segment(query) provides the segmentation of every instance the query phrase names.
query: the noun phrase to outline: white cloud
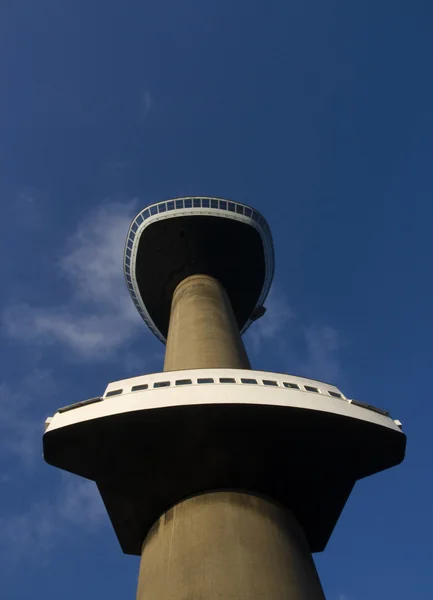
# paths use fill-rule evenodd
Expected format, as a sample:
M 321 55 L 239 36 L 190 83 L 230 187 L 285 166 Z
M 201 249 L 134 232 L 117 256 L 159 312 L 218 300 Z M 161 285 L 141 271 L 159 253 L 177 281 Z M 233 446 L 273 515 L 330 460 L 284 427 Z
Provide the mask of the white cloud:
M 341 370 L 339 356 L 339 351 L 341 347 L 340 337 L 336 329 L 328 325 L 325 326 L 312 326 L 304 328 L 303 332 L 306 344 L 307 358 L 304 369 L 311 372 L 313 377 L 319 379 L 323 379 L 333 382 L 341 375 Z
M 63 483 L 53 501 L 44 500 L 32 503 L 25 511 L 0 518 L 0 529 L 2 533 L 0 541 L 0 554 L 15 560 L 27 557 L 40 561 L 46 561 L 50 551 L 55 548 L 64 538 L 72 536 L 78 526 L 81 533 L 89 534 L 95 532 L 104 524 L 104 519 L 108 523 L 106 512 L 96 486 L 93 482 L 65 474 Z
M 84 219 L 67 243 L 65 251 L 58 264 L 59 274 L 65 277 L 70 289 L 70 302 L 64 305 L 47 307 L 37 307 L 29 305 L 11 306 L 4 311 L 3 322 L 6 331 L 10 336 L 23 341 L 44 345 L 56 343 L 69 350 L 78 358 L 98 360 L 110 357 L 133 336 L 141 321 L 127 291 L 123 276 L 123 251 L 129 225 L 133 215 L 134 202 L 124 204 L 116 203 L 105 204 Z
M 43 415 L 30 414 L 30 406 L 39 390 L 43 391 L 44 398 L 50 397 L 55 390 L 55 386 L 50 371 L 35 369 L 15 388 L 6 382 L 0 382 L 0 449 L 18 458 L 26 465 L 33 465 L 36 457 L 40 456 L 40 441 L 43 430 Z M 43 404 L 38 406 L 43 411 Z
M 253 353 L 263 356 L 271 355 L 276 364 L 275 369 L 287 370 L 291 373 L 313 378 L 335 382 L 341 375 L 339 353 L 341 346 L 340 336 L 335 328 L 329 325 L 306 325 L 301 317 L 295 313 L 284 293 L 274 284 L 266 304 L 268 310 L 260 320 L 252 324 L 246 335 L 245 342 L 250 345 Z
M 252 344 L 253 352 L 259 352 L 263 345 L 265 343 L 278 338 L 282 330 L 295 316 L 295 315 L 286 298 L 275 285 L 273 286 L 265 303 L 267 309 L 265 315 L 251 325 L 247 335 Z

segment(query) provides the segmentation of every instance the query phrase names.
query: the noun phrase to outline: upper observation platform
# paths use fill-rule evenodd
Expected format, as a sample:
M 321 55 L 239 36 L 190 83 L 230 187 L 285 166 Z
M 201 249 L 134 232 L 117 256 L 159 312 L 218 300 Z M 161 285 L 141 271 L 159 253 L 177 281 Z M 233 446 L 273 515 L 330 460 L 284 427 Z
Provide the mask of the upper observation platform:
M 252 208 L 240 203 L 211 197 L 187 197 L 160 202 L 146 207 L 134 219 L 129 229 L 124 256 L 124 271 L 127 285 L 136 308 L 153 333 L 165 344 L 167 337 L 172 297 L 177 285 L 187 277 L 200 274 L 213 276 L 223 285 L 230 299 L 240 332 L 244 333 L 259 314 L 268 293 L 274 273 L 274 254 L 272 238 L 269 226 L 261 214 Z

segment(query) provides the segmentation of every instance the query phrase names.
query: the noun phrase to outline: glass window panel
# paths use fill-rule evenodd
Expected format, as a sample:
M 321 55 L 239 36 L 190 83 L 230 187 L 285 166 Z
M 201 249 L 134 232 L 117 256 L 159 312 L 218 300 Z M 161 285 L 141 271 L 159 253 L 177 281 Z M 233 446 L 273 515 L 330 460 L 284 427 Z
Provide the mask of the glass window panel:
M 244 384 L 256 384 L 258 383 L 256 379 L 245 378 L 241 378 L 241 382 Z
M 342 399 L 342 394 L 332 391 L 328 390 L 328 393 L 333 397 Z
M 218 200 L 216 200 L 212 199 L 211 202 L 211 208 L 216 209 L 218 209 Z
M 245 216 L 250 217 L 251 219 L 252 211 L 250 208 L 246 208 L 245 206 L 244 212 Z
M 223 378 L 219 378 L 219 382 L 222 383 L 236 383 L 235 379 L 233 378 L 225 377 L 221 377 Z
M 126 250 L 126 256 L 130 258 L 132 254 L 131 250 L 132 249 L 128 248 Z
M 269 386 L 278 386 L 278 382 L 273 380 L 263 380 L 263 384 Z
M 158 209 L 157 206 L 152 206 L 150 209 L 150 214 L 153 215 L 157 214 Z
M 159 213 L 167 212 L 166 211 L 166 204 L 164 203 L 158 205 Z
M 231 202 L 229 202 L 228 205 L 228 210 L 232 212 L 235 212 L 236 208 L 235 204 Z
M 202 199 L 202 207 L 207 208 L 209 208 L 210 204 L 210 203 L 209 199 Z
M 137 391 L 144 390 L 148 389 L 148 384 L 139 384 L 141 385 L 136 385 L 131 388 L 131 391 Z
M 134 222 L 131 228 L 131 232 L 135 234 L 135 233 L 137 230 L 138 226 L 136 222 L 134 220 Z
M 170 386 L 170 381 L 160 381 L 162 382 L 158 382 L 154 383 L 153 387 L 155 388 L 159 388 L 166 387 Z
M 252 214 L 253 220 L 256 220 L 254 221 L 259 222 L 260 217 L 258 213 L 254 211 L 253 212 L 253 216 Z
M 177 380 L 175 381 L 175 385 L 179 386 L 182 385 L 187 385 L 192 384 L 192 380 L 190 379 L 180 379 L 182 380 Z
M 312 392 L 319 393 L 319 389 L 318 388 L 313 386 L 306 385 L 304 386 L 305 390 Z
M 198 384 L 209 384 L 214 383 L 214 379 L 212 378 L 198 378 L 197 381 Z
M 244 211 L 243 206 L 242 206 L 238 204 L 236 206 L 236 212 L 239 214 L 244 214 Z
M 144 220 L 148 218 L 149 216 L 149 210 L 145 210 L 142 214 Z
M 193 206 L 195 207 L 199 207 L 200 209 L 201 205 L 201 199 L 197 198 L 196 198 L 194 199 L 193 200 Z
M 118 395 L 119 395 L 124 391 L 121 389 L 116 389 L 118 390 L 113 390 L 108 392 L 106 395 L 106 397 L 110 397 Z
M 294 383 L 287 382 L 283 382 L 283 385 L 287 388 L 296 389 L 300 389 L 298 385 Z
M 220 203 L 220 209 L 225 210 L 227 210 L 227 201 L 221 200 Z
M 176 207 L 177 209 L 182 208 L 183 208 L 183 200 L 176 200 Z
M 186 199 L 184 202 L 185 209 L 186 208 L 191 208 L 192 206 L 192 199 Z
M 174 210 L 175 206 L 174 201 L 169 201 L 171 202 L 167 202 L 167 210 Z
M 129 268 L 130 264 L 130 257 L 126 256 L 125 259 L 125 263 Z

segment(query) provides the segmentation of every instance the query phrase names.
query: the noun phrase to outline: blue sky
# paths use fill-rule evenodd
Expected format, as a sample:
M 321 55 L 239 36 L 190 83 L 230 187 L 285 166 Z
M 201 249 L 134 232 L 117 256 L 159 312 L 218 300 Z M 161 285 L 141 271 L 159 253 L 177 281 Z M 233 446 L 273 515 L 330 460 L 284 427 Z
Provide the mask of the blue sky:
M 162 369 L 163 347 L 145 328 L 128 297 L 122 276 L 122 249 L 130 217 L 148 203 L 179 195 L 217 195 L 258 207 L 271 225 L 276 249 L 276 274 L 266 316 L 252 327 L 246 340 L 254 367 L 327 379 L 340 386 L 346 395 L 390 410 L 408 435 L 407 459 L 402 466 L 357 483 L 325 552 L 315 557 L 328 600 L 428 599 L 433 596 L 430 540 L 433 535 L 430 422 L 433 415 L 430 389 L 432 360 L 433 84 L 433 5 L 427 0 L 330 0 L 174 2 L 30 0 L 4 0 L 0 8 L 0 195 L 3 209 L 0 224 L 1 323 L 0 418 L 0 574 L 4 599 L 16 600 L 43 593 L 45 600 L 70 599 L 103 597 L 107 600 L 135 597 L 138 558 L 123 556 L 93 485 L 44 465 L 41 453 L 42 422 L 58 407 L 102 393 L 108 381 Z

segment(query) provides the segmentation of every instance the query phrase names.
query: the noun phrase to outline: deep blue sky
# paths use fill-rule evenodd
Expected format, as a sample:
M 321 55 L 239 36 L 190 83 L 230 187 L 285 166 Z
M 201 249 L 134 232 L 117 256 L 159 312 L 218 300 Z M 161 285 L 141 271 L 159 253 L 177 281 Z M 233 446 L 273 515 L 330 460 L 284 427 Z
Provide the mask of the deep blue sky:
M 357 484 L 325 552 L 315 557 L 328 600 L 430 599 L 433 595 L 431 552 L 433 492 L 431 426 L 433 200 L 433 5 L 429 0 L 281 1 L 185 1 L 3 0 L 0 9 L 0 191 L 2 202 L 0 229 L 1 318 L 0 433 L 0 571 L 3 598 L 13 600 L 42 595 L 47 600 L 135 598 L 138 558 L 123 556 L 93 486 L 45 465 L 41 456 L 42 421 L 58 407 L 102 393 L 108 381 L 162 368 L 163 347 L 136 317 L 121 276 L 122 245 L 131 216 L 147 203 L 179 195 L 220 195 L 253 205 L 266 216 L 274 234 L 277 267 L 267 316 L 253 327 L 246 340 L 255 367 L 328 379 L 340 386 L 347 396 L 386 408 L 402 421 L 409 440 L 405 464 Z

